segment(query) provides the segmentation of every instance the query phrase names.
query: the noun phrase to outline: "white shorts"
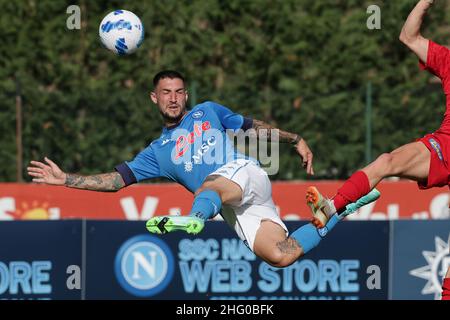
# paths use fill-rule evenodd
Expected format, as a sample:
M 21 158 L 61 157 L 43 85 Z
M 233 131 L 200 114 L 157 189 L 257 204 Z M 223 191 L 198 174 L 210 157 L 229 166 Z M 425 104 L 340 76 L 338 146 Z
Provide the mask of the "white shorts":
M 280 218 L 272 199 L 272 192 L 271 183 L 265 171 L 257 165 L 254 161 L 243 159 L 238 159 L 226 164 L 209 175 L 219 175 L 231 180 L 239 185 L 243 191 L 242 198 L 240 202 L 230 206 L 233 210 L 235 214 L 224 212 L 222 215 L 224 219 L 236 232 L 241 240 L 253 251 L 254 241 L 262 220 L 270 220 L 280 225 L 286 232 L 286 236 L 288 236 L 288 229 Z

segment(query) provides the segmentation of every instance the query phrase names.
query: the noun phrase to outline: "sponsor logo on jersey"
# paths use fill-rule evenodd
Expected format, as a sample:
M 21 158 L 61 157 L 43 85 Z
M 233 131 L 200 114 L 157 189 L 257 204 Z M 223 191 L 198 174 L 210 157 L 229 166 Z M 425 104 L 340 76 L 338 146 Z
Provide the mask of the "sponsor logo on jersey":
M 443 157 L 440 144 L 434 139 L 432 138 L 429 139 L 430 144 L 435 151 L 441 161 L 443 161 Z
M 194 124 L 194 130 L 188 134 L 186 135 L 181 135 L 177 138 L 175 148 L 175 159 L 177 159 L 183 156 L 189 148 L 196 140 L 198 138 L 202 136 L 202 133 L 211 129 L 211 125 L 209 121 L 205 121 L 200 124 Z

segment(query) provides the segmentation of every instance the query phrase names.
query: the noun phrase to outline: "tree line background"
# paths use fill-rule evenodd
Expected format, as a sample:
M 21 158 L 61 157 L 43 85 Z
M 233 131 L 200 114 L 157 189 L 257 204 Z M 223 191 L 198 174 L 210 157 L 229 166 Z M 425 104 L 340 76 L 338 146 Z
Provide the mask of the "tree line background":
M 239 113 L 265 121 L 285 130 L 299 133 L 305 138 L 314 152 L 316 179 L 342 179 L 358 168 L 365 165 L 365 97 L 367 82 L 373 85 L 373 156 L 388 151 L 438 128 L 445 110 L 445 97 L 438 81 L 427 73 L 419 71 L 416 58 L 398 39 L 402 25 L 417 1 L 297 0 L 269 1 L 252 0 L 132 1 L 88 0 L 69 1 L 55 0 L 1 0 L 0 34 L 2 41 L 0 50 L 0 181 L 9 182 L 16 180 L 15 109 L 16 84 L 19 83 L 23 102 L 23 142 L 25 167 L 30 160 L 49 156 L 66 171 L 87 174 L 113 171 L 115 164 L 131 159 L 152 140 L 158 137 L 161 129 L 161 119 L 156 108 L 149 99 L 153 75 L 162 69 L 177 69 L 186 76 L 190 90 L 195 90 L 196 101 L 215 100 Z M 140 17 L 145 27 L 145 39 L 141 48 L 131 56 L 117 57 L 102 47 L 98 38 L 99 23 L 106 14 L 117 9 L 131 10 Z M 449 36 L 449 1 L 438 0 L 427 16 L 423 28 L 424 35 L 445 45 Z M 280 171 L 273 179 L 305 179 L 305 174 L 293 147 L 281 145 Z M 81 30 L 67 30 L 67 7 L 73 4 L 81 6 Z M 365 9 L 374 3 L 381 8 L 381 30 L 369 30 L 365 23 L 370 16 Z

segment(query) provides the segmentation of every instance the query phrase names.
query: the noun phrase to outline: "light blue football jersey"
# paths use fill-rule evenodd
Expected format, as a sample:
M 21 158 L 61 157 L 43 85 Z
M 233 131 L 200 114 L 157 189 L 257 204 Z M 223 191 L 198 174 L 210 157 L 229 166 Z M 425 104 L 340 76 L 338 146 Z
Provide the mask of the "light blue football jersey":
M 120 173 L 127 185 L 153 178 L 164 177 L 179 183 L 186 187 L 189 191 L 194 192 L 201 186 L 207 176 L 227 163 L 236 159 L 249 159 L 257 163 L 255 159 L 250 158 L 236 151 L 232 140 L 226 135 L 226 130 L 249 129 L 252 125 L 252 120 L 244 117 L 219 104 L 209 101 L 197 105 L 185 114 L 180 123 L 172 127 L 164 127 L 161 136 L 152 142 L 131 161 L 127 161 L 117 166 L 116 170 Z

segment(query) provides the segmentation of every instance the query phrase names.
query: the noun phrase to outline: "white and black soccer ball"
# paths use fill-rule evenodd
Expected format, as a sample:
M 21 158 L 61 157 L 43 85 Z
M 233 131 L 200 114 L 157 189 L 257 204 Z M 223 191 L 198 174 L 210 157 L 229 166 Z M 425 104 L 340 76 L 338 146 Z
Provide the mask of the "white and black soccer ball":
M 125 10 L 117 10 L 106 15 L 100 24 L 99 29 L 99 34 L 102 44 L 108 49 L 119 55 L 126 55 L 132 53 L 138 49 L 144 38 L 144 28 L 142 23 L 138 16 L 137 16 L 132 12 Z

